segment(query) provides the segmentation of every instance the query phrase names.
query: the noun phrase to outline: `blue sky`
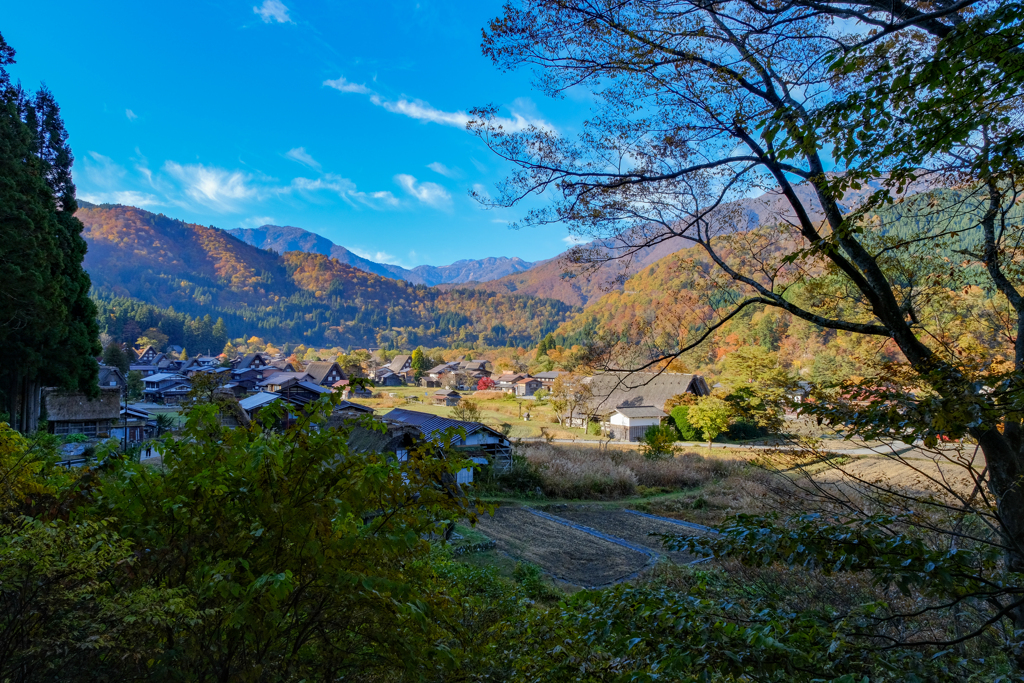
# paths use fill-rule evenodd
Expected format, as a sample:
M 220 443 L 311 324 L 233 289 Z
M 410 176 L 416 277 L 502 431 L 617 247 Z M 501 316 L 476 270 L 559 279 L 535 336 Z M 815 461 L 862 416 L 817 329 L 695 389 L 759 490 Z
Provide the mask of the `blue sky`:
M 480 54 L 481 29 L 500 12 L 500 1 L 406 1 L 222 0 L 215 2 L 96 2 L 36 0 L 6 5 L 0 30 L 18 55 L 11 74 L 32 90 L 45 81 L 60 103 L 76 157 L 75 176 L 81 198 L 135 205 L 188 221 L 225 228 L 273 223 L 307 228 L 369 258 L 409 266 L 492 256 L 514 256 L 537 261 L 566 249 L 567 231 L 557 228 L 512 231 L 506 225 L 526 210 L 485 210 L 467 196 L 475 185 L 490 190 L 509 170 L 464 128 L 466 113 L 473 106 L 496 103 L 514 126 L 537 121 L 570 135 L 589 110 L 586 100 L 551 100 L 532 88 L 529 71 L 504 75 Z

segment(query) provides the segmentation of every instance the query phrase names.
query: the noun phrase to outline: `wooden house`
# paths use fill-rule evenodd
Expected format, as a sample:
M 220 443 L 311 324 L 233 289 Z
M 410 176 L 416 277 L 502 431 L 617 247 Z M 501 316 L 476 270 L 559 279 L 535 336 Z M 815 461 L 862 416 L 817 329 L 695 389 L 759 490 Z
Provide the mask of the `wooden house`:
M 179 403 L 186 397 L 191 389 L 191 382 L 185 377 L 176 373 L 157 373 L 143 378 L 144 386 L 143 395 L 147 401 L 157 403 L 168 403 L 172 404 Z
M 102 388 L 116 388 L 123 391 L 126 385 L 126 378 L 117 367 L 100 365 L 98 374 L 99 386 Z
M 453 406 L 458 404 L 461 399 L 461 397 L 459 393 L 455 391 L 439 391 L 430 397 L 432 405 Z
M 371 390 L 361 385 L 357 385 L 353 387 L 350 386 L 349 380 L 345 379 L 335 383 L 332 387 L 335 391 L 341 391 L 343 398 L 347 400 L 351 398 L 371 398 L 373 394 Z
M 305 372 L 276 372 L 257 382 L 256 386 L 258 390 L 265 392 L 276 392 L 285 386 L 306 380 L 308 377 Z
M 543 385 L 540 380 L 532 377 L 525 377 L 515 382 L 515 395 L 522 397 L 526 397 L 533 396 Z
M 325 361 L 315 361 L 307 364 L 305 370 L 311 381 L 321 386 L 328 387 L 332 386 L 336 382 L 346 379 L 346 376 L 337 362 Z
M 500 472 L 511 464 L 511 442 L 502 433 L 481 423 L 455 420 L 417 411 L 395 408 L 385 415 L 384 419 L 401 422 L 415 426 L 426 439 L 445 450 L 455 449 L 471 459 L 478 457 L 487 462 Z M 464 474 L 460 472 L 459 484 L 472 480 L 472 469 Z
M 562 371 L 547 371 L 549 372 L 536 373 L 533 377 L 541 382 L 543 388 L 550 390 L 555 380 L 561 375 L 566 373 Z
M 588 377 L 583 380 L 589 386 L 592 396 L 585 409 L 586 419 L 610 424 L 610 417 L 617 408 L 651 406 L 665 413 L 665 404 L 671 398 L 686 393 L 701 396 L 710 395 L 711 390 L 701 375 L 669 373 L 644 373 L 608 372 Z
M 121 390 L 109 387 L 101 389 L 99 398 L 91 399 L 81 393 L 56 390 L 48 390 L 44 396 L 49 433 L 59 435 L 81 434 L 91 438 L 109 438 L 111 429 L 119 419 L 121 406 Z
M 139 443 L 154 436 L 155 426 L 151 423 L 155 416 L 130 404 L 125 408 L 122 404 L 116 424 L 110 429 L 110 436 L 123 441 L 126 429 L 128 446 Z
M 137 363 L 143 365 L 156 365 L 155 360 L 160 353 L 158 350 L 151 346 L 148 346 L 141 350 L 136 350 Z

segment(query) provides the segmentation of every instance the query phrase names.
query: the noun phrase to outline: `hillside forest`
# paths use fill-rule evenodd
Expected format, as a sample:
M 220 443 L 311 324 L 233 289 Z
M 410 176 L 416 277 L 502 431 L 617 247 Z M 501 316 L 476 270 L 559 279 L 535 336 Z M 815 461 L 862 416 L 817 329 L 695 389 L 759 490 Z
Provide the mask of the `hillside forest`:
M 137 332 L 155 327 L 168 337 L 168 343 L 196 350 L 220 352 L 229 338 L 265 337 L 279 344 L 404 348 L 417 345 L 498 346 L 534 343 L 575 312 L 574 307 L 556 300 L 467 289 L 444 291 L 366 272 L 321 254 L 298 252 L 277 253 L 253 247 L 217 228 L 199 226 L 127 206 L 85 206 L 76 214 L 85 226 L 83 236 L 90 247 L 83 264 L 92 277 L 92 295 L 100 312 L 101 331 L 120 341 L 134 344 Z M 219 333 L 212 332 L 219 319 Z

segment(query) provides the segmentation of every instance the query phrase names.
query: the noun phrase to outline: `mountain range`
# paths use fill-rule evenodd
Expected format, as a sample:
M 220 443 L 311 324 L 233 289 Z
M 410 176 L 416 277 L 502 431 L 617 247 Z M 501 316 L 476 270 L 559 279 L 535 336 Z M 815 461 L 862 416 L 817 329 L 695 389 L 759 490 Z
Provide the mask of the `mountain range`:
M 443 290 L 372 273 L 320 253 L 290 250 L 282 254 L 248 244 L 224 230 L 196 225 L 130 206 L 82 204 L 75 215 L 82 221 L 88 249 L 83 265 L 92 278 L 93 296 L 100 306 L 101 324 L 112 337 L 121 338 L 127 329 L 157 327 L 176 344 L 189 345 L 188 330 L 197 318 L 223 318 L 226 337 L 261 336 L 275 341 L 333 346 L 410 346 L 532 344 L 576 312 L 562 301 L 471 289 Z M 209 348 L 214 342 L 204 337 L 200 348 Z
M 491 257 L 480 259 L 460 260 L 446 266 L 421 265 L 408 269 L 392 264 L 378 263 L 365 258 L 315 233 L 293 226 L 267 225 L 252 229 L 236 228 L 226 232 L 251 245 L 281 253 L 296 251 L 321 254 L 336 259 L 340 262 L 371 273 L 424 285 L 431 286 L 442 284 L 461 284 L 469 282 L 484 282 L 528 270 L 534 265 L 517 257 Z

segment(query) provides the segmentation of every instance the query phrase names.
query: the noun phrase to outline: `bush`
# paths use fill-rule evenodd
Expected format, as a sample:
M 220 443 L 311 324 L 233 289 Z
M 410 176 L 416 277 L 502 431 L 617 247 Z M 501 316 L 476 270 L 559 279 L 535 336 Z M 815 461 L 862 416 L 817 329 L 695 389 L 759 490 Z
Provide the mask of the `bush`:
M 671 410 L 670 415 L 681 441 L 697 441 L 701 440 L 698 430 L 691 425 L 688 418 L 689 406 L 685 405 L 679 405 Z
M 756 424 L 747 420 L 741 419 L 732 423 L 725 434 L 732 440 L 744 440 L 757 438 L 762 435 L 761 430 Z
M 533 494 L 542 484 L 542 479 L 537 467 L 524 456 L 518 452 L 514 452 L 510 467 L 496 477 L 495 482 L 499 488 L 514 492 Z
M 641 454 L 648 460 L 655 460 L 673 456 L 677 450 L 675 443 L 677 436 L 676 429 L 670 425 L 653 426 L 648 429 L 640 443 Z

